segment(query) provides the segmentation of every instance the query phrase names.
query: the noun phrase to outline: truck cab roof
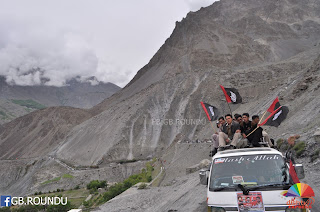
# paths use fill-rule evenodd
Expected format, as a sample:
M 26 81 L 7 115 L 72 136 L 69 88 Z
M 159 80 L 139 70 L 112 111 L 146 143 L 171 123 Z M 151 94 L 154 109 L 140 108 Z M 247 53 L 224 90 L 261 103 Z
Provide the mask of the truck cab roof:
M 268 154 L 278 154 L 282 156 L 283 156 L 281 152 L 280 152 L 275 149 L 267 147 L 258 147 L 254 148 L 250 148 L 234 149 L 221 151 L 215 154 L 212 158 L 213 159 L 217 158 L 234 156 L 249 155 Z

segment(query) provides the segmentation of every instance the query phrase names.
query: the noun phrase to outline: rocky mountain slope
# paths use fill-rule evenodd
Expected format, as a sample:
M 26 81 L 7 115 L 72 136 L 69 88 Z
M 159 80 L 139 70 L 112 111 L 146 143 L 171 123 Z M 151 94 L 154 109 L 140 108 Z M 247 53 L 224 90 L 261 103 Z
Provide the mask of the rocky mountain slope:
M 308 88 L 299 92 L 307 95 L 292 94 L 300 82 L 304 80 L 305 73 L 317 60 L 319 54 L 320 6 L 319 1 L 242 1 L 222 0 L 197 12 L 188 14 L 186 18 L 176 25 L 175 29 L 170 37 L 146 66 L 142 68 L 130 83 L 120 92 L 96 106 L 91 110 L 99 115 L 75 127 L 69 135 L 65 142 L 57 151 L 57 156 L 76 164 L 95 164 L 102 159 L 108 161 L 119 159 L 145 158 L 150 157 L 168 146 L 180 135 L 193 139 L 199 137 L 209 137 L 211 132 L 209 124 L 181 124 L 180 120 L 189 119 L 193 120 L 205 118 L 199 102 L 203 100 L 219 107 L 222 114 L 228 112 L 219 84 L 237 87 L 243 96 L 246 103 L 239 106 L 233 106 L 233 110 L 239 110 L 239 112 L 262 113 L 272 101 L 275 96 L 280 95 L 282 103 L 292 107 L 287 121 L 279 128 L 273 131 L 274 136 L 294 132 L 291 126 L 301 129 L 300 121 L 290 117 L 318 117 L 319 102 L 315 97 L 319 91 L 314 89 L 318 86 L 317 81 L 313 79 L 309 82 Z M 173 120 L 172 124 L 158 124 L 157 120 L 169 120 Z M 316 124 L 306 119 L 304 126 Z M 301 101 L 306 108 L 301 110 Z M 318 68 L 313 75 L 318 75 Z M 77 148 L 76 152 L 70 151 Z
M 221 0 L 206 8 L 188 14 L 186 18 L 176 24 L 175 30 L 147 65 L 141 69 L 130 83 L 123 89 L 91 109 L 74 112 L 71 108 L 65 113 L 61 113 L 59 108 L 40 110 L 4 125 L 0 133 L 0 142 L 3 160 L 18 157 L 43 157 L 42 151 L 34 151 L 35 146 L 51 156 L 74 166 L 90 166 L 128 159 L 146 159 L 162 155 L 171 144 L 179 140 L 209 139 L 213 132 L 200 105 L 201 100 L 220 108 L 221 115 L 230 112 L 218 84 L 228 87 L 237 87 L 243 98 L 243 104 L 231 106 L 233 111 L 239 113 L 262 114 L 272 102 L 275 97 L 279 96 L 282 105 L 287 105 L 291 111 L 287 118 L 279 128 L 266 128 L 274 139 L 286 137 L 292 134 L 302 134 L 302 139 L 309 139 L 320 124 L 319 76 L 320 70 L 320 2 L 304 0 L 265 1 L 261 0 Z M 67 116 L 71 112 L 80 118 L 70 122 L 66 121 L 73 118 Z M 43 140 L 35 135 L 40 131 L 45 131 Z M 15 147 L 28 143 L 20 151 Z M 20 182 L 24 182 L 24 177 L 15 178 Z M 8 189 L 8 184 L 3 189 Z
M 4 125 L 5 129 L 1 129 L 0 154 L 0 159 L 34 158 L 41 155 L 45 155 L 51 151 L 66 135 L 74 125 L 77 125 L 91 117 L 91 114 L 86 110 L 67 107 L 50 107 L 45 109 L 39 110 L 18 118 Z

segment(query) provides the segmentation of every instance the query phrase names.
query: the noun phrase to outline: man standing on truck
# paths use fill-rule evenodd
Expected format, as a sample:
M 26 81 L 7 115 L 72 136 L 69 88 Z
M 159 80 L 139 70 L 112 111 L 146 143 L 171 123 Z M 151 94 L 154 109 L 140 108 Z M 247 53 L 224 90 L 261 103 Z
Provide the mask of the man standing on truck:
M 234 121 L 233 122 L 232 115 L 228 114 L 226 115 L 225 116 L 226 122 L 221 128 L 221 132 L 219 132 L 219 146 L 220 150 L 224 150 L 226 148 L 226 144 L 229 143 L 230 143 L 231 148 L 235 149 L 239 140 L 241 139 L 241 132 L 239 123 L 238 123 Z

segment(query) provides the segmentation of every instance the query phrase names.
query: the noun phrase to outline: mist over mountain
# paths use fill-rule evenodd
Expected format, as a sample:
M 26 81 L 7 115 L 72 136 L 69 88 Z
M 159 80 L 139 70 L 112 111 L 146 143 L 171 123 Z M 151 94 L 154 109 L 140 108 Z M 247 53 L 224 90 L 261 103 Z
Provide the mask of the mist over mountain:
M 267 1 L 261 0 L 221 0 L 208 7 L 190 13 L 181 22 L 177 22 L 172 34 L 150 61 L 140 70 L 127 86 L 97 105 L 88 110 L 75 110 L 75 115 L 82 114 L 78 121 L 68 116 L 73 110 L 60 108 L 36 111 L 4 125 L 0 133 L 1 159 L 28 158 L 40 158 L 49 163 L 45 155 L 49 155 L 74 166 L 94 166 L 122 160 L 143 160 L 161 156 L 178 141 L 199 139 L 204 140 L 210 138 L 213 132 L 200 105 L 201 100 L 216 106 L 222 115 L 230 113 L 219 85 L 237 88 L 242 96 L 243 104 L 230 106 L 233 112 L 241 113 L 248 112 L 252 115 L 263 113 L 278 95 L 282 105 L 291 108 L 287 118 L 278 128 L 264 127 L 274 140 L 294 134 L 301 134 L 301 138 L 307 141 L 307 149 L 312 151 L 311 147 L 317 145 L 311 139 L 320 124 L 320 85 L 318 80 L 320 76 L 320 2 L 304 0 Z M 28 177 L 18 176 L 15 185 L 12 181 L 4 183 L 2 188 L 16 193 L 19 183 L 31 179 L 31 173 Z M 182 124 L 181 120 L 203 120 L 195 124 Z M 34 146 L 38 144 L 40 150 L 49 144 L 47 151 L 34 151 Z M 16 146 L 21 142 L 25 144 L 23 151 L 17 151 Z M 38 131 L 44 132 L 42 138 L 34 137 Z M 22 188 L 25 192 L 34 184 L 30 183 Z M 43 168 L 40 161 L 36 170 Z M 60 127 L 59 123 L 63 123 L 67 128 Z M 172 119 L 172 123 L 161 122 Z M 47 189 L 38 185 L 39 189 Z

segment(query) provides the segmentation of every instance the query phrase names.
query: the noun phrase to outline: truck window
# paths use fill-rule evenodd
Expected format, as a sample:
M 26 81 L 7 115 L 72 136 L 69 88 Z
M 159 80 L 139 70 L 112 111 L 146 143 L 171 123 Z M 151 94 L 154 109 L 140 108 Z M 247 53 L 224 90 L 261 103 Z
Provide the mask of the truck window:
M 225 191 L 227 188 L 233 188 L 239 184 L 245 184 L 258 186 L 263 185 L 289 183 L 289 175 L 287 167 L 285 162 L 281 155 L 273 154 L 263 154 L 259 155 L 235 156 L 229 157 L 225 157 L 217 158 L 213 161 L 209 186 L 209 190 L 219 190 L 219 188 L 224 188 Z

